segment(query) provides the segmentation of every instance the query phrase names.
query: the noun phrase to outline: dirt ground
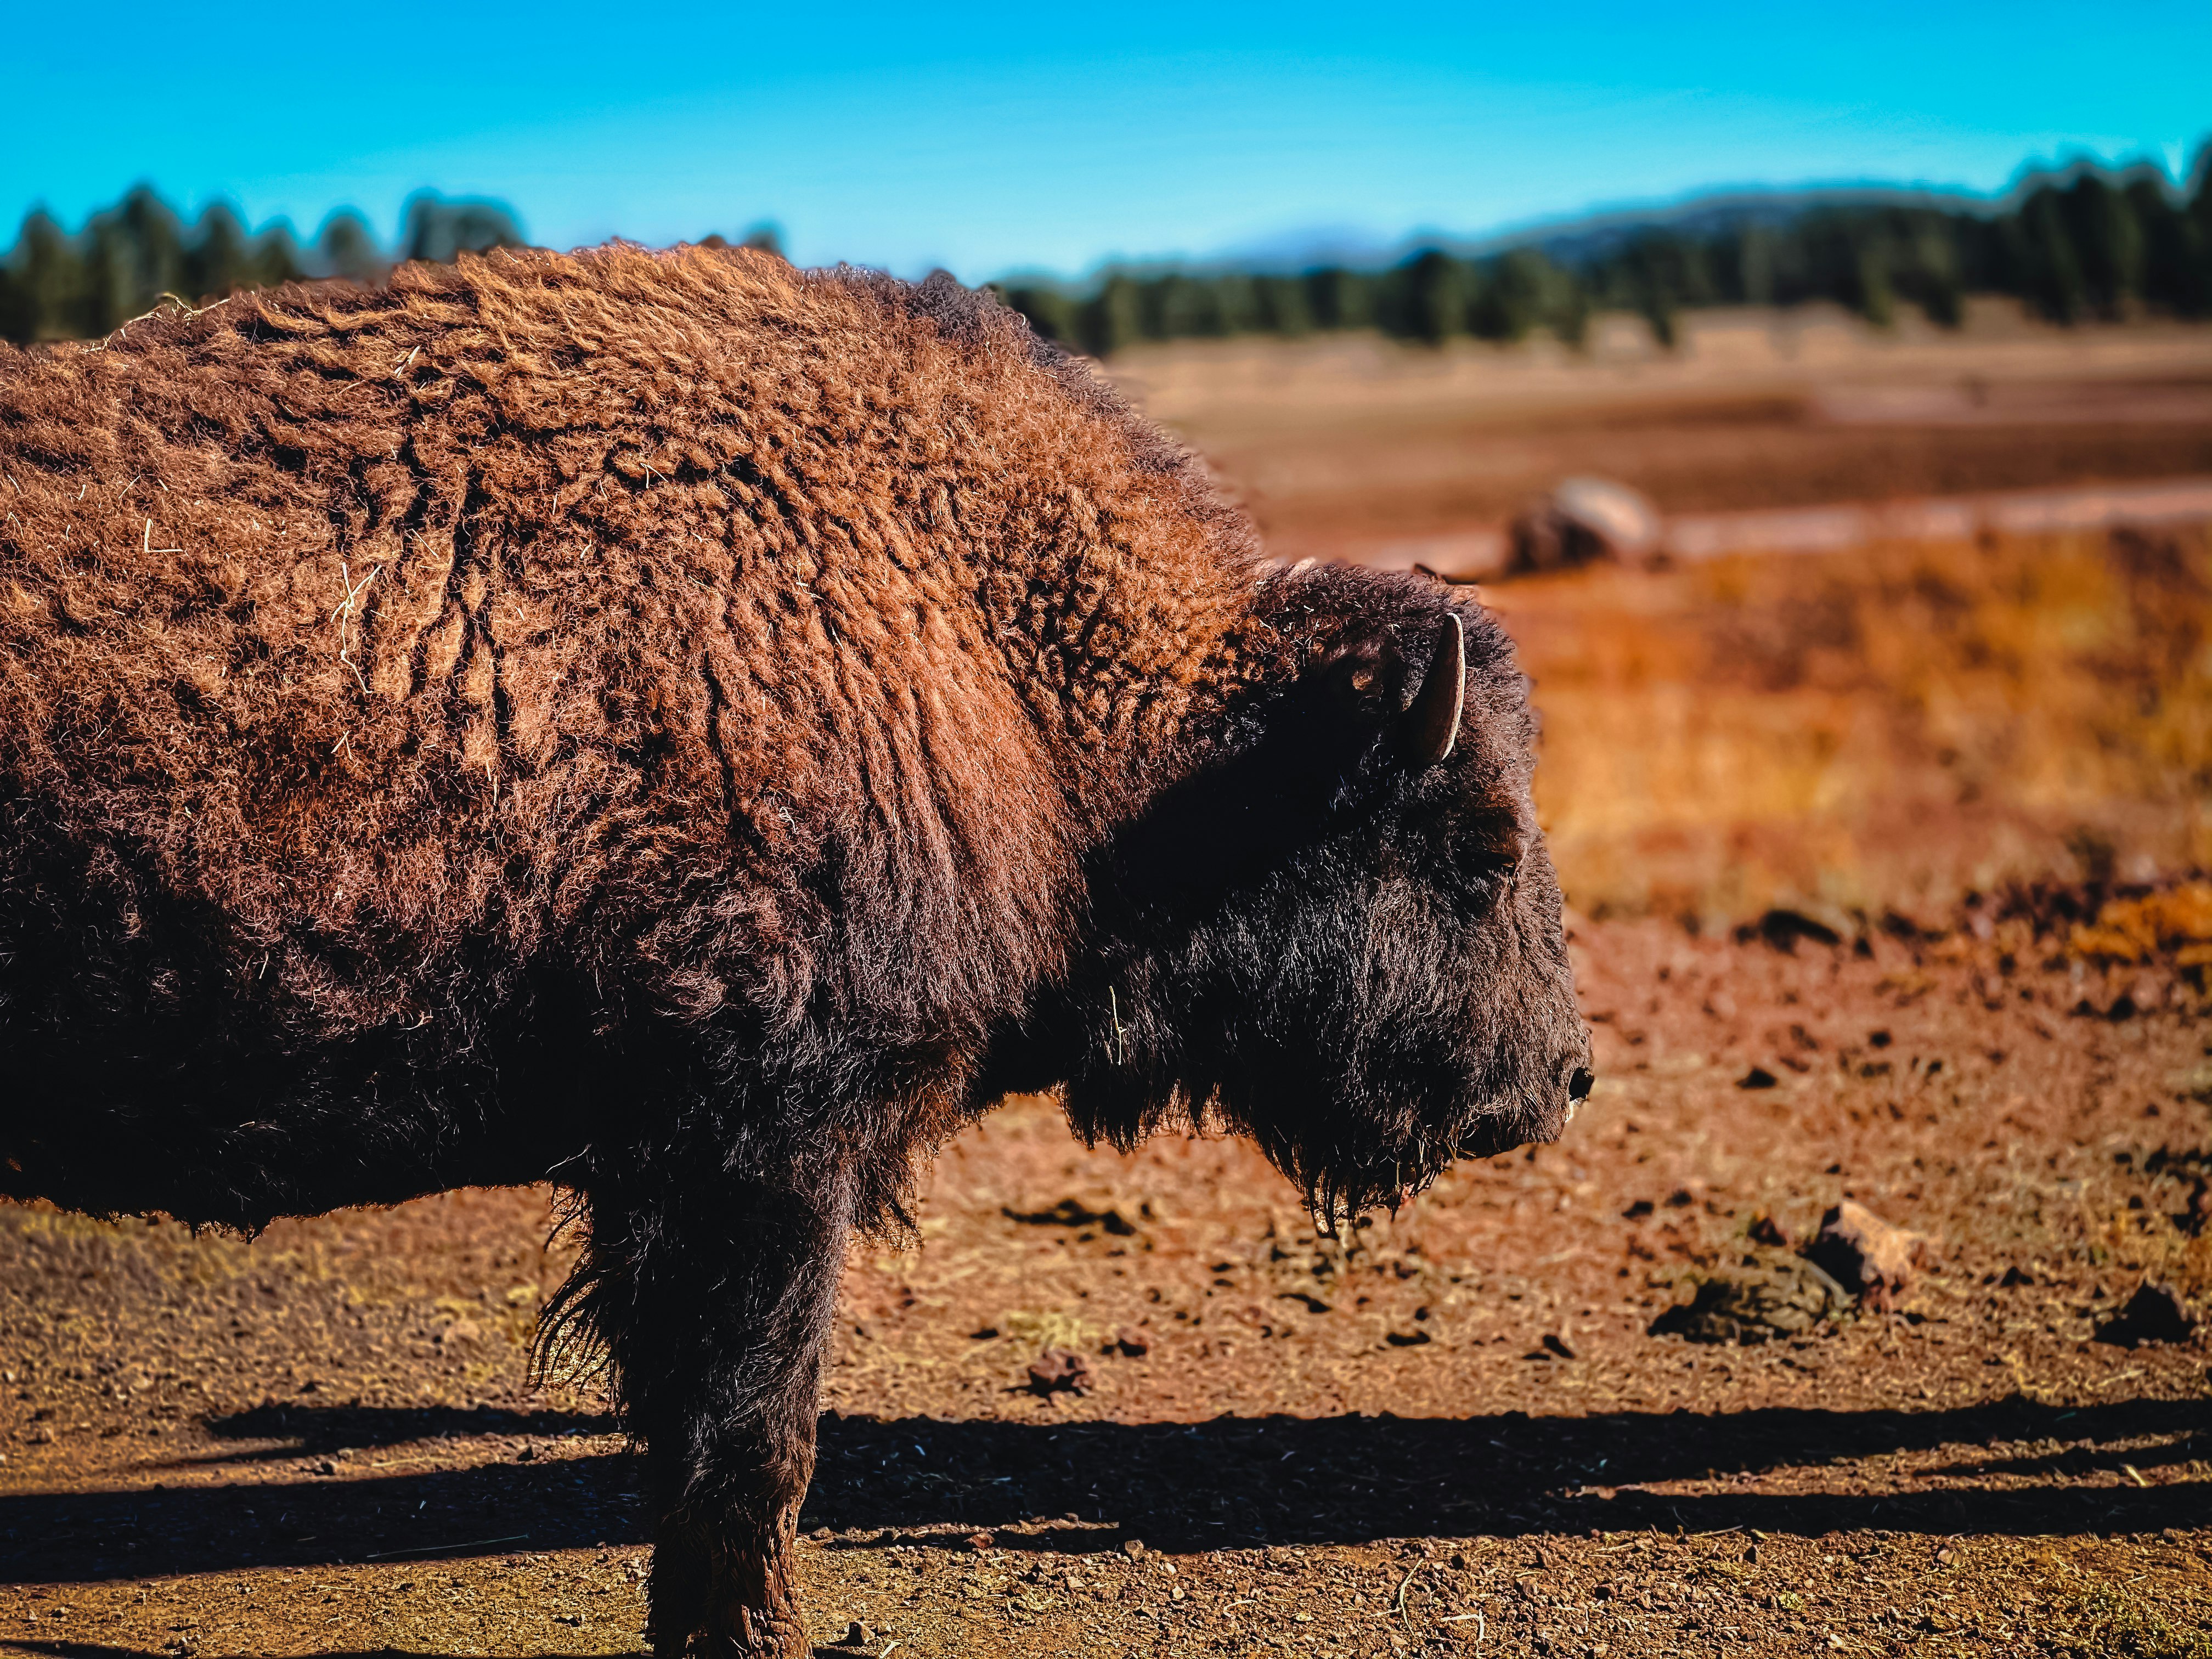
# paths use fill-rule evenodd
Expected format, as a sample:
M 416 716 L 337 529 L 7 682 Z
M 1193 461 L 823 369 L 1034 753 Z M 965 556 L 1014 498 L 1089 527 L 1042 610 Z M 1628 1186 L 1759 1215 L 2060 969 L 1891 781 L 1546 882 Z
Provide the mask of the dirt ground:
M 916 1240 L 868 1243 L 850 1263 L 800 1565 L 821 1652 L 850 1656 L 1575 1656 L 2107 1654 L 2212 1659 L 2212 1350 L 2201 1336 L 2130 1345 L 2122 1310 L 2148 1281 L 2212 1315 L 2212 544 L 2193 532 L 2166 538 L 2061 538 L 1546 578 L 1489 592 L 1534 675 L 1547 728 L 1539 796 L 1571 904 L 1577 979 L 1599 1044 L 1597 1092 L 1559 1145 L 1456 1169 L 1407 1209 L 1336 1241 L 1314 1237 L 1290 1188 L 1239 1143 L 1169 1137 L 1127 1158 L 1080 1147 L 1048 1100 L 1016 1100 L 949 1146 L 926 1177 Z M 647 1557 L 633 1468 L 588 1374 L 531 1383 L 530 1334 L 573 1249 L 550 1191 L 475 1192 L 276 1226 L 255 1241 L 0 1206 L 0 1655 L 605 1655 L 639 1650 Z M 1804 335 L 1793 361 L 1841 361 L 1860 384 L 1954 386 L 1962 370 L 2027 385 L 2178 383 L 2203 340 L 2123 330 L 2059 341 L 1988 325 L 1964 343 Z M 1796 1253 L 1846 1199 L 1928 1238 L 1929 1256 L 1889 1308 L 1834 1299 Z M 1526 408 L 1601 373 L 1672 398 L 1772 364 L 1771 337 L 1656 364 L 1628 350 L 1526 371 Z M 1265 401 L 1202 354 L 1154 371 L 1187 416 Z M 1739 1340 L 1692 1340 L 1677 1309 L 1734 1297 Z M 2212 441 L 2172 384 L 2147 446 Z M 1086 1388 L 1039 1393 L 1029 1370 L 1048 1347 L 1082 1356 Z M 1282 414 L 1285 477 L 1321 418 L 1301 404 Z M 1346 453 L 1383 433 L 1346 392 Z M 1407 518 L 1462 513 L 1414 477 Z M 1923 366 L 1884 382 L 1852 353 Z M 1407 406 L 1399 370 L 1373 398 Z
M 821 1642 L 865 1624 L 871 1654 L 1493 1653 L 2204 1653 L 2212 1615 L 2212 1412 L 2203 1346 L 2093 1340 L 2146 1277 L 2212 1289 L 2203 1179 L 2212 1166 L 2212 1047 L 2194 984 L 2168 969 L 2088 968 L 2020 919 L 1932 941 L 1694 939 L 1666 921 L 1582 925 L 1574 943 L 1603 1079 L 1590 1107 L 1558 1146 L 1458 1169 L 1408 1209 L 1334 1245 L 1312 1237 L 1290 1190 L 1239 1143 L 1170 1139 L 1127 1158 L 1076 1146 L 1048 1102 L 1016 1101 L 949 1147 L 930 1180 L 918 1248 L 864 1248 L 851 1266 L 802 1561 Z M 473 1193 L 275 1227 L 255 1243 L 16 1210 L 0 1214 L 2 1650 L 52 1655 L 631 1652 L 640 1641 L 645 1559 L 630 1468 L 587 1382 L 531 1389 L 525 1371 L 532 1313 L 564 1267 L 548 1192 Z M 1700 1344 L 1648 1330 L 1700 1279 L 1740 1274 L 1802 1241 L 1846 1196 L 1931 1237 L 1941 1261 L 1897 1304 L 1758 1344 Z M 1034 1393 L 1027 1366 L 1048 1345 L 1088 1357 L 1090 1392 Z

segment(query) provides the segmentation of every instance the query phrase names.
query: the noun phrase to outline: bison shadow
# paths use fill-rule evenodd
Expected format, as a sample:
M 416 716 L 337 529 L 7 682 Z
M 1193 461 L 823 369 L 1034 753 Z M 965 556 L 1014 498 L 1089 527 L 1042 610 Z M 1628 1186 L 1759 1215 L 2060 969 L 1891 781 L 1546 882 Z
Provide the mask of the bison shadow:
M 549 1439 L 612 1433 L 617 1425 L 611 1415 L 545 1410 L 524 1413 L 490 1407 L 388 1408 L 270 1403 L 209 1420 L 207 1429 L 216 1437 L 228 1440 L 276 1440 L 280 1445 L 219 1454 L 213 1462 L 269 1461 L 430 1440 L 503 1436 Z
M 148 1650 L 66 1640 L 27 1640 L 13 1638 L 9 1644 L 9 1650 L 46 1656 L 51 1659 L 177 1659 L 177 1649 Z M 373 1649 L 319 1651 L 315 1659 L 446 1659 L 444 1655 L 412 1652 L 388 1645 Z M 532 1659 L 609 1659 L 606 1655 L 533 1655 Z M 819 1653 L 844 1655 L 845 1650 L 823 1649 Z M 200 1659 L 215 1659 L 215 1656 L 202 1656 Z
M 2212 1452 L 2212 1401 L 2129 1401 L 2065 1410 L 2018 1399 L 1962 1410 L 1841 1412 L 1794 1408 L 1572 1417 L 1219 1419 L 1200 1424 L 1029 1423 L 823 1417 L 818 1471 L 801 1526 L 831 1530 L 829 1548 L 868 1548 L 898 1542 L 965 1548 L 978 1532 L 1009 1550 L 1086 1553 L 1136 1538 L 1167 1552 L 1268 1544 L 1345 1544 L 1397 1536 L 1505 1536 L 1649 1528 L 1817 1534 L 1861 1529 L 1950 1534 L 2134 1534 L 2202 1523 L 2209 1483 L 2082 1486 L 2084 1475 L 2174 1467 Z M 290 1565 L 443 1559 L 641 1543 L 647 1534 L 629 1457 L 593 1454 L 358 1478 L 0 1497 L 0 1583 L 78 1582 Z M 418 1439 L 426 1432 L 517 1433 L 511 1413 L 290 1408 L 281 1423 L 296 1437 L 283 1455 Z M 1877 1492 L 1822 1490 L 1821 1464 L 1948 1447 L 1958 1454 L 1926 1475 L 2002 1479 L 2057 1477 L 2072 1484 Z M 604 1431 L 605 1419 L 545 1413 L 529 1419 L 532 1434 Z M 276 1418 L 250 1413 L 217 1422 L 217 1433 L 261 1436 L 280 1426 Z M 1788 1490 L 1715 1490 L 1730 1479 L 1785 1470 Z M 2021 1455 L 2017 1443 L 2057 1438 L 2070 1449 L 2048 1457 Z M 1650 1492 L 1648 1486 L 1692 1479 L 1706 1486 L 1694 1494 Z

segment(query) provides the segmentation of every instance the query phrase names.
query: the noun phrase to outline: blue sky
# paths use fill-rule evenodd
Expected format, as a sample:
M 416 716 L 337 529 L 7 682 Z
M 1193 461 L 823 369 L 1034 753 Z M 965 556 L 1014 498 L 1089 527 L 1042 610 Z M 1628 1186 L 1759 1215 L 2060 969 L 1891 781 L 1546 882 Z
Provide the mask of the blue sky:
M 2175 168 L 2212 125 L 2212 3 L 2016 4 L 1701 5 L 1159 5 L 1026 9 L 964 4 L 584 5 L 264 5 L 140 7 L 27 7 L 11 21 L 0 86 L 0 242 L 25 210 L 43 203 L 70 225 L 143 179 L 187 208 L 227 198 L 255 222 L 282 215 L 308 233 L 333 205 L 358 204 L 387 238 L 412 189 L 498 195 L 515 206 L 534 240 L 565 246 L 620 234 L 655 244 L 775 220 L 801 263 L 851 259 L 913 275 L 941 263 L 971 281 L 1021 268 L 1078 271 L 1109 257 L 1195 256 L 1322 237 L 1381 243 L 1425 228 L 1468 235 L 1715 187 L 1871 180 L 1996 191 L 2029 159 L 2154 157 Z

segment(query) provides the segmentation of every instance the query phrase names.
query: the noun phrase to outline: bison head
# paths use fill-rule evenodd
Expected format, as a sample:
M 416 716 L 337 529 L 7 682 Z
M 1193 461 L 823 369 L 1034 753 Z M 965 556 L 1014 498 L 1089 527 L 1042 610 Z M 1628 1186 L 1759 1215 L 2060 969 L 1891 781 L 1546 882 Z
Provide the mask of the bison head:
M 1530 800 L 1535 723 L 1509 640 L 1487 613 L 1434 584 L 1340 568 L 1273 576 L 1255 616 L 1254 653 L 1265 663 L 1185 775 L 1111 841 L 1093 868 L 1094 947 L 1066 991 L 1077 1058 L 1066 1069 L 1066 1107 L 1079 1133 L 1127 1145 L 1182 1113 L 1250 1135 L 1329 1218 L 1421 1188 L 1452 1159 L 1555 1139 L 1592 1085 L 1589 1035 L 1578 1013 L 1562 931 L 1560 894 Z

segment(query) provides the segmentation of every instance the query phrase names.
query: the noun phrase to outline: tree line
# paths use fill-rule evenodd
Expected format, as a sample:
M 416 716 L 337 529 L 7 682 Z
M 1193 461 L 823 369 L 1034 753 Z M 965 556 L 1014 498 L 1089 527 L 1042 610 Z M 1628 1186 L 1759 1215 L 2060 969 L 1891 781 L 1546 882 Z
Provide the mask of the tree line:
M 380 246 L 363 216 L 350 209 L 332 212 L 312 242 L 302 246 L 282 222 L 250 234 L 230 207 L 218 202 L 188 225 L 149 188 L 141 186 L 70 234 L 45 210 L 33 210 L 24 221 L 14 246 L 0 259 L 0 337 L 18 342 L 98 337 L 169 299 L 193 305 L 238 291 L 309 276 L 343 276 L 366 283 L 380 282 L 398 259 L 453 260 L 460 252 L 522 246 L 524 240 L 509 210 L 495 203 L 417 193 L 406 205 L 398 242 L 388 252 Z
M 2014 295 L 2056 322 L 2118 318 L 2148 308 L 2190 318 L 2212 315 L 2212 146 L 2205 148 L 2182 191 L 2148 165 L 2115 170 L 2083 166 L 2030 179 L 1997 210 L 1919 202 L 1768 202 L 1604 230 L 1566 234 L 1478 256 L 1431 246 L 1379 270 L 1328 264 L 1291 274 L 1221 269 L 1111 269 L 1081 288 L 1043 280 L 998 284 L 1002 295 L 1047 337 L 1098 356 L 1143 341 L 1367 328 L 1399 338 L 1437 343 L 1456 336 L 1510 342 L 1540 329 L 1577 346 L 1598 311 L 1639 313 L 1664 345 L 1675 343 L 1681 311 L 1699 307 L 1835 301 L 1881 326 L 1911 303 L 1940 325 L 1957 325 L 1969 294 Z
M 2118 318 L 2148 309 L 2190 318 L 2212 315 L 2212 145 L 2206 146 L 2180 191 L 2148 165 L 2111 170 L 2085 165 L 2028 180 L 1997 209 L 1911 201 L 1771 201 L 1692 210 L 1674 218 L 1565 233 L 1476 255 L 1431 246 L 1378 269 L 1331 264 L 1291 273 L 1221 268 L 1109 269 L 1085 284 L 1017 280 L 993 286 L 1044 336 L 1098 356 L 1143 341 L 1369 329 L 1398 338 L 1437 343 L 1459 336 L 1510 342 L 1540 330 L 1577 346 L 1599 311 L 1634 312 L 1671 346 L 1686 308 L 1833 301 L 1884 326 L 1908 303 L 1942 325 L 1956 325 L 1970 294 L 2014 295 L 2056 322 Z M 381 249 L 360 213 L 341 209 L 303 246 L 282 222 L 250 234 L 228 207 L 212 204 L 190 226 L 143 186 L 70 234 L 44 210 L 31 213 L 0 264 L 0 337 L 17 341 L 99 337 L 171 297 L 187 304 L 307 276 L 380 281 L 397 259 L 452 260 L 461 252 L 523 244 L 513 216 L 497 203 L 419 194 L 409 201 L 397 245 Z M 774 230 L 763 226 L 744 240 L 775 249 Z

